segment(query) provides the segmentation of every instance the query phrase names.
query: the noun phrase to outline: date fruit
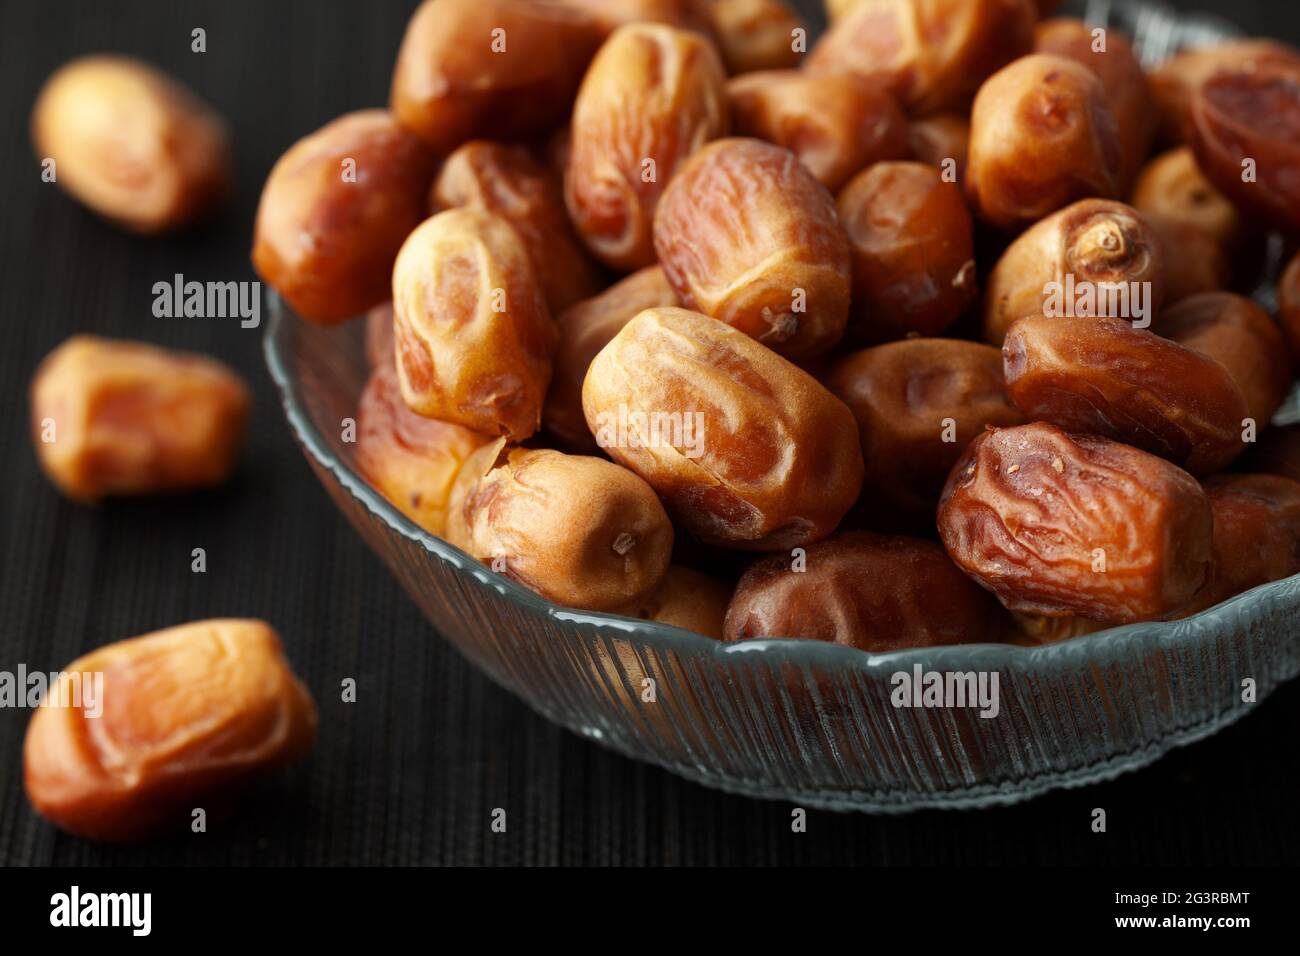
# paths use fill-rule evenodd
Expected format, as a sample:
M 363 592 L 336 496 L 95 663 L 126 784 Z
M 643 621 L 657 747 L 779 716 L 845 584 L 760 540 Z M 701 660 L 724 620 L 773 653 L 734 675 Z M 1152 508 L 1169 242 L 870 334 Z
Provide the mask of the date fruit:
M 970 130 L 969 120 L 963 115 L 951 113 L 942 113 L 912 121 L 909 128 L 909 143 L 911 158 L 938 168 L 948 174 L 945 181 L 964 182 L 969 150 Z
M 834 22 L 809 54 L 806 67 L 817 73 L 850 73 L 883 85 L 914 115 L 965 110 L 982 82 L 1002 66 L 1031 51 L 1036 13 L 1031 0 L 859 0 L 854 7 Z
M 145 62 L 121 56 L 98 55 L 79 58 L 57 70 L 45 83 L 34 105 L 31 123 L 33 144 L 40 162 L 52 161 L 51 171 L 60 187 L 100 215 L 135 232 L 150 234 L 171 231 L 209 215 L 231 192 L 233 178 L 231 150 L 225 124 L 215 111 L 181 84 Z
M 921 539 L 864 532 L 844 532 L 808 547 L 804 570 L 794 571 L 789 555 L 774 555 L 761 559 L 742 576 L 728 609 L 724 627 L 724 639 L 729 642 L 765 638 L 799 638 L 830 642 L 872 652 L 997 640 L 1004 611 L 957 568 L 937 543 Z
M 1223 70 L 1206 79 L 1192 96 L 1190 139 L 1199 165 L 1209 179 L 1240 208 L 1288 233 L 1300 230 L 1300 62 L 1273 64 L 1252 69 Z
M 720 53 L 729 73 L 734 75 L 763 70 L 780 70 L 796 67 L 802 58 L 801 50 L 796 49 L 796 31 L 805 30 L 802 20 L 781 0 L 703 0 Z
M 733 128 L 738 135 L 759 138 L 791 150 L 814 176 L 831 191 L 836 191 L 860 170 L 880 161 L 906 158 L 910 149 L 907 121 L 893 96 L 858 78 L 843 74 L 816 76 L 796 70 L 754 72 L 731 80 L 727 88 Z
M 1028 419 L 1049 422 L 1071 432 L 1099 435 L 1128 443 L 1167 459 L 1194 474 L 1203 476 L 1220 470 L 1244 450 L 1243 429 L 1247 411 L 1245 396 L 1224 366 L 1210 357 L 1115 318 L 1072 319 L 1039 316 L 1022 319 L 1009 330 L 1003 349 L 1007 394 Z
M 680 305 L 676 295 L 659 265 L 651 266 L 630 275 L 594 298 L 576 304 L 560 315 L 557 321 L 559 344 L 554 359 L 554 372 L 543 410 L 543 424 L 571 450 L 594 454 L 598 452 L 598 446 L 588 427 L 582 405 L 583 384 L 592 360 L 634 316 L 646 309 Z
M 317 717 L 310 693 L 289 669 L 278 634 L 263 621 L 216 618 L 177 626 L 99 648 L 63 668 L 64 675 L 81 675 L 80 707 L 55 687 L 29 722 L 24 749 L 24 773 L 27 796 L 38 812 L 63 830 L 92 839 L 116 842 L 137 840 L 186 827 L 194 808 L 204 808 L 211 817 L 227 809 L 238 792 L 253 781 L 305 757 L 315 740 Z M 93 695 L 91 675 L 102 675 L 101 695 Z
M 1164 298 L 1165 261 L 1158 239 L 1140 214 L 1122 203 L 1103 200 L 1083 200 L 1039 222 L 1010 244 L 989 276 L 984 306 L 983 336 L 990 344 L 1001 345 L 1010 326 L 1020 318 L 1051 312 L 1075 316 L 1098 315 L 1134 319 L 1150 325 L 1158 314 Z
M 550 449 L 502 449 L 498 443 L 484 447 L 467 461 L 452 493 L 447 531 L 450 542 L 518 583 L 563 606 L 595 611 L 618 611 L 646 600 L 659 589 L 668 568 L 673 544 L 673 526 L 650 485 L 627 469 L 600 458 L 567 455 Z
M 1019 59 L 990 78 L 981 88 L 973 106 L 967 174 L 964 183 L 973 210 L 992 226 L 1009 230 L 1025 227 L 1076 201 L 1090 197 L 1112 198 L 1120 191 L 1125 159 L 1119 128 L 1107 102 L 1105 86 L 1090 69 L 1059 55 L 1036 54 Z
M 849 316 L 850 270 L 848 242 L 837 218 L 834 199 L 789 150 L 755 139 L 731 138 L 714 142 L 689 159 L 664 193 L 654 223 L 654 243 L 661 265 L 684 306 L 721 320 L 790 359 L 803 359 L 828 351 L 842 336 Z
M 908 335 L 937 336 L 963 314 L 978 296 L 972 222 L 959 185 L 944 180 L 940 169 L 918 162 L 880 162 L 857 175 L 840 194 L 836 205 L 849 241 L 852 263 L 852 332 L 866 342 L 888 341 Z
M 473 138 L 516 140 L 543 134 L 560 124 L 569 112 L 579 83 L 600 42 L 601 31 L 594 18 L 567 5 L 512 0 L 425 0 L 411 17 L 397 57 L 390 94 L 390 107 L 397 121 L 427 142 L 436 153 L 445 154 Z
M 516 442 L 531 436 L 539 427 L 542 402 L 551 376 L 551 359 L 558 335 L 518 234 L 504 219 L 477 210 L 452 209 L 433 216 L 415 230 L 400 249 L 392 276 L 396 360 L 404 401 L 416 413 L 454 423 L 488 435 L 504 435 Z
M 368 368 L 372 370 L 385 365 L 395 365 L 395 350 L 393 326 L 393 310 L 391 301 L 386 301 L 368 311 L 366 316 L 365 339 L 365 349 Z
M 425 530 L 440 537 L 445 535 L 446 515 L 453 482 L 466 459 L 487 441 L 483 435 L 460 426 L 415 414 L 403 402 L 395 366 L 391 361 L 374 369 L 360 399 L 356 420 L 356 442 L 355 459 L 359 472 L 397 508 Z
M 583 81 L 574 107 L 570 148 L 565 180 L 565 198 L 571 219 L 592 253 L 610 267 L 626 272 L 650 265 L 655 261 L 652 233 L 655 210 L 662 193 L 683 162 L 710 140 L 726 134 L 728 123 L 724 69 L 711 42 L 698 33 L 650 23 L 633 23 L 617 29 L 602 46 Z
M 1060 616 L 1074 614 L 1111 624 L 1169 617 L 1189 605 L 1212 574 L 1212 516 L 1207 496 L 1193 477 L 1167 461 L 1126 445 L 1093 435 L 1070 435 L 1050 424 L 1041 422 L 1008 429 L 991 429 L 974 440 L 952 472 L 938 509 L 938 524 L 944 545 L 955 563 L 1014 611 L 1032 615 Z
M 680 565 L 671 565 L 658 589 L 651 596 L 623 612 L 630 616 L 682 628 L 712 638 L 721 639 L 723 634 L 723 622 L 732 593 L 730 588 L 708 575 Z
M 1153 131 L 1151 119 L 1153 107 L 1144 72 L 1129 42 L 1118 30 L 1108 29 L 1096 35 L 1092 26 L 1078 19 L 1058 18 L 1039 23 L 1035 31 L 1034 53 L 1062 55 L 1092 70 L 1101 81 L 1105 91 L 1107 104 L 1117 124 L 1123 160 L 1119 178 L 1119 193 L 1126 196 L 1152 147 Z
M 650 22 L 663 24 L 684 29 L 692 29 L 706 36 L 712 36 L 712 24 L 701 0 L 549 0 L 564 6 L 569 6 L 591 17 L 596 22 L 603 39 L 620 26 L 635 22 Z
M 30 386 L 33 440 L 45 475 L 69 498 L 90 503 L 109 496 L 189 491 L 222 483 L 234 469 L 243 440 L 250 406 L 249 391 L 238 375 L 219 362 L 200 355 L 168 351 L 144 344 L 79 335 L 67 340 L 42 361 Z
M 1212 580 L 1182 616 L 1212 607 L 1250 589 L 1300 572 L 1300 482 L 1270 474 L 1217 475 L 1204 485 L 1213 515 L 1215 570 Z
M 520 235 L 551 312 L 556 314 L 579 300 L 594 296 L 601 288 L 602 278 L 571 227 L 565 208 L 561 182 L 524 148 L 479 140 L 465 144 L 447 157 L 432 187 L 430 207 L 434 213 L 450 208 L 472 208 L 505 218 Z
M 859 495 L 864 472 L 856 425 L 850 410 L 804 371 L 726 324 L 681 308 L 648 309 L 631 320 L 593 360 L 584 385 L 583 402 L 588 425 L 605 452 L 646 479 L 682 526 L 706 542 L 743 550 L 783 550 L 828 536 Z
M 342 116 L 294 144 L 275 164 L 264 186 L 255 223 L 252 263 L 263 280 L 277 289 L 301 317 L 330 324 L 349 319 L 388 299 L 393 262 L 404 240 L 425 217 L 425 197 L 435 171 L 435 158 L 420 140 L 405 130 L 383 110 L 367 110 Z
M 1225 368 L 1244 396 L 1248 415 L 1261 430 L 1267 425 L 1289 391 L 1294 378 L 1293 366 L 1285 338 L 1280 328 L 1260 306 L 1244 296 L 1225 292 L 1211 292 L 1192 296 L 1163 312 L 1157 329 L 1162 336 L 1213 359 Z
M 861 501 L 883 512 L 933 520 L 935 506 L 952 467 L 969 443 L 988 426 L 1004 427 L 1023 423 L 1023 416 L 1009 401 L 1004 390 L 1001 352 L 992 346 L 958 340 L 919 338 L 885 344 L 851 354 L 836 364 L 825 381 L 826 387 L 849 407 L 857 422 L 866 469 Z

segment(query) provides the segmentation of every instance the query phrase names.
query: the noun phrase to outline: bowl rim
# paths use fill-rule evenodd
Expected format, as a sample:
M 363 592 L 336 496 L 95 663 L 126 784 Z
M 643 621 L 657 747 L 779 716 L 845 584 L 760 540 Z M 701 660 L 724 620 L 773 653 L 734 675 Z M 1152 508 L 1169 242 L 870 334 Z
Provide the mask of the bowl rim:
M 420 528 L 371 486 L 351 465 L 332 451 L 304 405 L 298 382 L 290 371 L 287 353 L 294 322 L 303 322 L 274 291 L 268 291 L 268 324 L 263 337 L 264 357 L 291 429 L 309 457 L 390 529 L 422 547 L 428 553 L 507 600 L 558 623 L 585 625 L 658 649 L 723 661 L 742 654 L 770 655 L 780 661 L 804 666 L 827 665 L 871 672 L 911 670 L 917 665 L 935 671 L 1041 670 L 1109 659 L 1177 644 L 1197 645 L 1240 611 L 1260 603 L 1267 604 L 1300 597 L 1300 574 L 1263 584 L 1193 616 L 1171 621 L 1136 622 L 1046 644 L 979 643 L 907 648 L 882 652 L 867 651 L 834 643 L 803 638 L 764 638 L 730 643 L 667 624 L 604 612 L 581 611 L 556 604 L 489 568 L 460 549 Z

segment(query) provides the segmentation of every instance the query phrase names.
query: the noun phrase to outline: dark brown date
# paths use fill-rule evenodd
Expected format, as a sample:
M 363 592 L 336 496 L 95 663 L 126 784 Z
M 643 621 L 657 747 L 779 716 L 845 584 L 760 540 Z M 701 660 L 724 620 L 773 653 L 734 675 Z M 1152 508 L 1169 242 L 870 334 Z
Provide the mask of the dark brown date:
M 724 640 L 732 642 L 760 638 L 800 638 L 830 642 L 868 651 L 888 651 L 906 648 L 982 642 L 996 638 L 1003 617 L 1001 609 L 952 563 L 939 545 L 922 539 L 862 532 L 846 532 L 807 547 L 803 570 L 795 570 L 789 555 L 774 555 L 757 562 L 741 577 L 724 622 Z
M 973 441 L 951 475 L 938 510 L 939 531 L 946 549 L 957 565 L 998 596 L 1011 611 L 1047 616 L 1080 615 L 1097 621 L 1120 623 L 1168 617 L 1189 605 L 1212 572 L 1212 518 L 1208 500 L 1196 479 L 1168 462 L 1130 446 L 1096 436 L 1070 435 L 1050 424 L 1041 422 L 1010 429 L 991 429 Z
M 824 384 L 849 407 L 857 421 L 866 470 L 861 501 L 866 508 L 890 514 L 901 512 L 912 518 L 924 516 L 933 522 L 934 509 L 950 470 L 969 443 L 987 427 L 1019 425 L 1025 419 L 1005 396 L 1001 352 L 990 346 L 959 340 L 920 338 L 895 342 L 860 351 L 839 361 Z
M 1193 350 L 1114 318 L 1051 318 L 1040 316 L 1023 319 L 1013 325 L 1002 348 L 1008 397 L 1029 419 L 1049 422 L 1072 432 L 1100 435 L 1131 444 L 1167 459 L 1199 476 L 1217 472 L 1244 450 L 1242 430 L 1247 413 L 1244 395 L 1223 365 Z
M 876 164 L 852 179 L 836 200 L 840 219 L 848 236 L 852 263 L 851 330 L 866 342 L 884 342 L 911 334 L 934 336 L 944 330 L 976 300 L 977 285 L 973 243 L 973 223 L 958 184 L 944 181 L 940 169 L 918 162 L 885 162 Z

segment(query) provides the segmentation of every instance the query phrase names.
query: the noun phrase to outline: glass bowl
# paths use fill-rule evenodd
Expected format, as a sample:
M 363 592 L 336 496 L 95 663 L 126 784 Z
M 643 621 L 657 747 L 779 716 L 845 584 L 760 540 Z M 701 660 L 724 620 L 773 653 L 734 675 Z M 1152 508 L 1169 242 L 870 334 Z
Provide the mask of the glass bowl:
M 480 669 L 547 718 L 626 755 L 653 763 L 696 782 L 738 793 L 830 809 L 892 812 L 935 807 L 978 807 L 1019 802 L 1048 790 L 1105 780 L 1215 732 L 1248 712 L 1243 682 L 1253 681 L 1255 702 L 1300 671 L 1300 576 L 1267 584 L 1186 620 L 1125 626 L 1045 646 L 967 645 L 872 654 L 816 641 L 762 640 L 727 645 L 672 626 L 555 606 L 413 524 L 360 477 L 342 433 L 366 379 L 362 321 L 326 328 L 299 320 L 272 294 L 265 340 L 266 359 L 294 434 L 324 487 L 365 541 L 387 564 L 433 626 Z M 894 706 L 895 675 L 917 673 L 997 675 L 998 712 L 985 718 L 977 708 Z M 1219 22 L 1176 20 L 1153 6 L 1095 2 L 1084 5 L 1093 21 L 1121 23 L 1157 59 L 1193 38 L 1224 36 Z M 653 680 L 654 701 L 642 700 L 647 677 Z

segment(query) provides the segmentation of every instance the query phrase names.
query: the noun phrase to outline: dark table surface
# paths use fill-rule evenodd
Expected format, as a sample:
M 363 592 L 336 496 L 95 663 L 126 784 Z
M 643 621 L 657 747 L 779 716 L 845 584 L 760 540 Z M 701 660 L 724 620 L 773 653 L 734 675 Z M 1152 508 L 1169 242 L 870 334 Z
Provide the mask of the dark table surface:
M 35 817 L 23 795 L 20 753 L 28 711 L 0 709 L 0 864 L 1144 864 L 1294 863 L 1300 838 L 1294 793 L 1300 774 L 1300 683 L 1284 687 L 1234 727 L 1111 784 L 1058 793 L 1009 809 L 880 817 L 812 812 L 805 834 L 792 834 L 788 806 L 726 796 L 618 756 L 551 725 L 475 671 L 432 631 L 391 577 L 331 506 L 291 439 L 262 362 L 259 329 L 241 329 L 237 319 L 154 318 L 152 286 L 179 273 L 198 281 L 253 280 L 247 254 L 256 200 L 265 174 L 288 143 L 342 112 L 384 103 L 393 58 L 412 2 L 375 3 L 245 0 L 21 3 L 3 0 L 0 27 L 0 165 L 5 177 L 0 225 L 0 448 L 0 670 L 61 668 L 92 647 L 177 623 L 213 616 L 261 616 L 281 629 L 294 665 L 313 690 L 321 711 L 321 733 L 310 762 L 271 784 L 230 821 L 172 841 L 131 848 L 103 847 L 64 835 Z M 39 358 L 78 330 L 204 351 L 228 361 L 248 378 L 256 396 L 249 445 L 237 478 L 220 491 L 189 498 L 113 502 L 93 509 L 64 502 L 38 473 L 28 433 L 26 387 Z M 218 107 L 234 128 L 239 200 L 217 223 L 181 238 L 135 239 L 102 223 L 41 178 L 26 135 L 30 107 L 43 78 L 72 56 L 105 49 L 137 54 L 176 74 Z M 1185 0 L 1177 6 L 1220 11 L 1248 30 L 1300 42 L 1300 9 L 1290 0 Z M 508 834 L 492 835 L 489 815 L 499 806 L 510 813 Z M 356 677 L 358 702 L 339 703 L 339 683 Z M 1094 807 L 1107 809 L 1109 833 L 1090 832 Z M 206 29 L 207 53 L 191 53 L 191 29 Z M 192 574 L 190 553 L 205 547 L 209 570 Z

